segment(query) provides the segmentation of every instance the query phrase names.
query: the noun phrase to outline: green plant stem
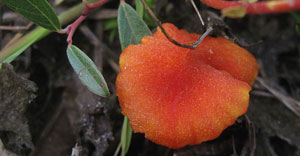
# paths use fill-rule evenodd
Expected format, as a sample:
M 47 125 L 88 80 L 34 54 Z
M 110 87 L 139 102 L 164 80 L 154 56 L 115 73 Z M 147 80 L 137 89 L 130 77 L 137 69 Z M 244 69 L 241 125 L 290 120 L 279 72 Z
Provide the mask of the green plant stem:
M 5 62 L 9 63 L 14 60 L 14 58 L 21 54 L 23 52 L 34 43 L 38 41 L 52 32 L 52 31 L 39 27 L 37 27 L 16 41 L 12 44 L 5 48 L 0 51 L 0 63 L 4 63 Z M 81 12 L 84 7 L 85 6 L 81 3 L 77 5 L 60 14 L 58 17 L 61 24 L 64 25 L 72 21 L 81 15 Z
M 295 12 L 290 12 L 290 13 L 294 18 L 295 20 L 296 18 L 297 23 L 300 23 L 300 16 Z

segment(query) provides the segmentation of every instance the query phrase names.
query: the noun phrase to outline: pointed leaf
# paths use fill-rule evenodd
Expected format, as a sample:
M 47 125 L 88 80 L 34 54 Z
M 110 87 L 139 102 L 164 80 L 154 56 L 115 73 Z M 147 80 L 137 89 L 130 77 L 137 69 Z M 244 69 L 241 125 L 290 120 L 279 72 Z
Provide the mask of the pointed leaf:
M 150 30 L 145 23 L 140 15 L 129 5 L 125 3 L 121 3 L 121 4 L 118 10 L 118 22 L 119 36 L 121 44 L 122 49 L 125 49 L 128 45 L 133 44 L 137 44 L 141 43 L 141 39 L 145 36 L 149 36 L 152 34 Z M 125 156 L 129 149 L 131 140 L 132 132 L 132 130 L 129 123 L 129 119 L 126 117 L 124 117 L 123 128 L 122 126 L 121 143 L 122 151 L 121 156 Z
M 73 45 L 67 48 L 67 55 L 70 63 L 77 74 L 78 74 L 79 78 L 83 84 L 87 86 L 90 91 L 100 96 L 104 96 L 105 97 L 110 95 L 107 85 L 102 75 L 98 70 L 96 66 L 90 58 L 83 52 L 78 48 Z
M 46 0 L 3 0 L 4 3 L 13 10 L 18 13 L 19 13 L 33 22 L 40 26 L 50 30 L 60 30 L 61 26 L 57 16 L 56 15 L 54 11 L 50 5 Z
M 142 0 L 135 0 L 136 6 L 136 11 L 141 18 L 143 18 L 144 12 L 144 7 L 141 1 Z
M 132 130 L 129 123 L 129 119 L 126 117 L 124 117 L 123 125 L 122 129 L 121 138 L 121 145 L 122 149 L 121 156 L 125 156 L 129 149 L 132 135 Z
M 151 35 L 151 31 L 150 30 L 142 19 L 133 8 L 129 5 L 125 3 L 121 3 L 118 10 L 118 20 L 119 36 L 122 48 L 123 49 L 127 47 L 128 45 L 133 44 L 139 44 L 141 41 L 142 37 Z

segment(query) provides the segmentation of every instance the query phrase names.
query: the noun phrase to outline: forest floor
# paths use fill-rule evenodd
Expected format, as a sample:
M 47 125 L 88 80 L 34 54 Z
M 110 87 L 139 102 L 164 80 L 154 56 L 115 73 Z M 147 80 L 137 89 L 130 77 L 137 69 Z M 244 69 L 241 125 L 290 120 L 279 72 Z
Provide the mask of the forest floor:
M 102 72 L 108 84 L 111 94 L 109 98 L 102 98 L 91 93 L 82 85 L 73 71 L 67 59 L 66 52 L 66 36 L 56 33 L 52 33 L 29 48 L 10 65 L 5 64 L 0 71 L 0 155 L 9 154 L 23 156 L 62 156 L 71 155 L 73 147 L 80 151 L 83 156 L 112 156 L 119 146 L 123 118 L 115 91 L 115 80 L 118 73 L 118 58 L 121 52 L 116 23 L 117 9 L 120 1 L 112 1 L 95 11 L 76 31 L 73 42 L 90 56 Z M 245 156 L 249 155 L 262 156 L 300 156 L 300 118 L 295 112 L 300 113 L 300 82 L 300 35 L 296 31 L 296 21 L 290 13 L 271 15 L 248 15 L 241 19 L 231 19 L 225 18 L 224 21 L 238 40 L 247 49 L 255 56 L 260 66 L 258 79 L 254 83 L 251 95 L 249 109 L 245 116 L 240 117 L 234 125 L 225 130 L 219 138 L 194 146 L 188 146 L 175 151 L 153 143 L 145 138 L 143 134 L 133 134 L 132 141 L 128 155 L 133 156 L 150 156 L 154 155 L 171 156 Z M 156 14 L 162 22 L 172 23 L 178 27 L 196 33 L 203 33 L 204 29 L 190 3 L 183 1 L 157 0 L 154 5 Z M 16 14 L 0 3 L 0 25 L 20 26 L 28 24 L 27 20 Z M 17 32 L 25 32 L 29 30 L 15 31 L 8 31 L 0 30 L 0 49 L 2 49 Z M 61 12 L 73 5 L 80 2 L 80 0 L 66 0 L 59 6 L 55 7 L 57 12 Z M 205 20 L 208 16 L 209 11 L 220 15 L 219 11 L 206 7 L 197 1 L 197 5 L 201 11 Z M 135 2 L 128 1 L 133 7 Z M 148 24 L 154 24 L 149 19 Z M 150 27 L 155 32 L 155 26 Z

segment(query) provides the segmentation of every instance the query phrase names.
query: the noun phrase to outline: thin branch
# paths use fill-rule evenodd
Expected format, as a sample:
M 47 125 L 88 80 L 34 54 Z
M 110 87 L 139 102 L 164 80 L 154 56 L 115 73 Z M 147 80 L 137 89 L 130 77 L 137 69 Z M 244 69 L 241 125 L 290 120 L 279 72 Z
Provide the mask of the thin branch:
M 255 154 L 256 147 L 256 143 L 255 128 L 253 122 L 251 121 L 247 115 L 244 116 L 247 122 L 248 128 L 248 136 L 250 149 L 250 153 L 249 156 L 254 156 Z
M 71 156 L 80 156 L 82 152 L 82 149 L 80 145 L 79 147 L 77 142 L 74 147 L 73 146 Z
M 283 94 L 275 89 L 269 86 L 262 78 L 258 77 L 257 78 L 256 80 L 271 93 L 279 100 L 288 108 L 299 117 L 300 117 L 300 101 L 298 101 L 293 98 L 289 96 L 287 96 Z
M 204 34 L 200 37 L 198 38 L 196 42 L 191 46 L 195 49 L 199 46 L 199 45 L 205 38 L 206 37 L 210 34 L 209 33 L 213 31 L 213 28 L 212 27 L 208 27 L 208 28 Z
M 33 22 L 29 22 L 26 26 L 0 26 L 0 30 L 17 31 L 24 30 L 28 30 L 33 24 Z
M 196 6 L 194 2 L 194 0 L 190 0 L 191 3 L 198 16 L 200 20 L 202 25 L 205 26 L 205 24 L 199 11 Z
M 233 152 L 232 156 L 238 156 L 236 150 L 235 142 L 234 137 L 232 134 L 232 146 L 233 150 L 232 148 Z
M 210 34 L 209 33 L 213 31 L 213 28 L 211 27 L 209 27 L 203 35 L 197 39 L 197 41 L 191 45 L 189 45 L 177 42 L 177 41 L 170 37 L 170 36 L 163 27 L 160 21 L 156 16 L 145 2 L 146 1 L 142 0 L 141 1 L 143 4 L 146 10 L 159 27 L 168 40 L 174 44 L 181 47 L 191 49 L 193 50 L 196 49 L 205 38 L 206 37 Z
M 159 27 L 163 33 L 167 38 L 169 41 L 178 46 L 191 49 L 195 49 L 194 47 L 189 45 L 180 43 L 170 37 L 169 35 L 163 27 L 160 21 L 156 16 L 145 2 L 146 1 L 142 0 L 141 1 L 143 4 L 145 8 L 149 14 Z
M 114 154 L 114 156 L 118 156 L 119 153 L 121 148 L 121 142 L 120 142 Z
M 28 28 L 25 26 L 7 26 L 1 25 L 0 28 L 0 30 L 13 31 L 27 30 Z
M 119 65 L 113 60 L 111 59 L 106 60 L 108 61 L 108 63 L 111 67 L 116 73 L 119 73 L 120 71 Z

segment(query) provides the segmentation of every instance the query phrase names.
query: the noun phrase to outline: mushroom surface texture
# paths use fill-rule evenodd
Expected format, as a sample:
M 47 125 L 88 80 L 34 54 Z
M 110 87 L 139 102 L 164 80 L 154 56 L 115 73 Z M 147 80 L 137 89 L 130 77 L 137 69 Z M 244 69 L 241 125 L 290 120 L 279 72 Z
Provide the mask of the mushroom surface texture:
M 258 73 L 258 65 L 252 54 L 232 42 L 221 37 L 215 38 L 207 36 L 195 50 L 179 47 L 170 42 L 159 29 L 151 36 L 145 36 L 140 45 L 130 45 L 124 49 L 120 57 L 120 72 L 117 78 L 116 83 L 117 94 L 122 109 L 122 113 L 129 118 L 130 124 L 134 132 L 139 133 L 145 133 L 145 137 L 154 142 L 174 149 L 183 147 L 187 145 L 193 145 L 217 138 L 221 134 L 223 130 L 230 126 L 235 122 L 237 118 L 246 113 L 248 108 L 250 87 Z M 162 25 L 172 38 L 181 43 L 193 43 L 201 35 L 189 33 L 184 30 L 180 30 L 172 24 L 167 23 Z

